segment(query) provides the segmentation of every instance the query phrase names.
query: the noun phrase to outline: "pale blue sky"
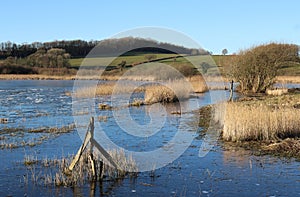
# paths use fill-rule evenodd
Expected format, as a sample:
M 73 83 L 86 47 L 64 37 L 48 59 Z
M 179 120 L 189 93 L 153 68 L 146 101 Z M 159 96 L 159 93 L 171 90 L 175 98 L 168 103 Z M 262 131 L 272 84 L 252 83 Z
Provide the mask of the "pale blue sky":
M 108 38 L 120 32 L 134 28 L 148 26 L 163 27 L 184 33 L 195 41 L 204 48 L 211 51 L 215 54 L 219 54 L 223 48 L 227 48 L 230 54 L 252 46 L 272 41 L 300 44 L 300 0 L 229 0 L 191 0 L 187 1 L 171 0 L 129 0 L 125 1 L 109 0 L 75 0 L 71 1 L 55 0 L 50 1 L 32 0 L 25 1 L 21 0 L 14 1 L 2 1 L 0 5 L 1 22 L 2 24 L 0 31 L 0 42 L 10 41 L 19 43 L 39 41 L 68 40 L 73 39 L 96 40 Z

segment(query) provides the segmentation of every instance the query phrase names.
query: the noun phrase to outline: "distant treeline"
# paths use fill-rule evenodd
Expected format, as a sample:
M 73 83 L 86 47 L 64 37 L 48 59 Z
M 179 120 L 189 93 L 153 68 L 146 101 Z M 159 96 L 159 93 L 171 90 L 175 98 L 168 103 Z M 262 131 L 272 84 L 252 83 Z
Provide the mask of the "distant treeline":
M 22 44 L 17 44 L 9 41 L 0 43 L 0 59 L 5 59 L 8 57 L 24 58 L 36 52 L 40 49 L 48 50 L 54 48 L 64 49 L 66 53 L 70 54 L 71 58 L 79 58 L 86 57 L 93 48 L 95 48 L 93 55 L 102 56 L 109 56 L 119 54 L 119 55 L 124 53 L 124 51 L 131 51 L 130 53 L 136 52 L 147 53 L 176 53 L 181 54 L 202 55 L 209 54 L 209 52 L 205 50 L 201 49 L 193 49 L 166 43 L 159 42 L 154 40 L 140 38 L 126 37 L 125 38 L 113 39 L 107 39 L 99 41 L 95 40 L 90 41 L 78 40 L 72 40 L 66 41 L 66 40 L 47 42 L 34 42 L 30 44 L 26 43 Z

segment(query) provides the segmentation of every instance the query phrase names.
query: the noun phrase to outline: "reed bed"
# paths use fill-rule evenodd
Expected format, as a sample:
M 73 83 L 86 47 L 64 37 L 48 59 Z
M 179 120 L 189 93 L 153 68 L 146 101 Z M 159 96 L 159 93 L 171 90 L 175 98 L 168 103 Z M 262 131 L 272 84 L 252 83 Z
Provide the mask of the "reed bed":
M 207 86 L 204 80 L 201 76 L 196 76 L 192 77 L 186 79 L 188 80 L 181 79 L 183 80 L 175 80 L 171 81 L 171 80 L 165 83 L 161 84 L 157 84 L 145 87 L 145 97 L 144 102 L 145 104 L 162 103 L 166 103 L 175 102 L 187 99 L 189 98 L 191 93 L 202 93 L 208 90 Z
M 188 99 L 192 91 L 192 87 L 187 85 L 186 82 L 180 81 L 173 82 L 171 81 L 169 82 L 164 84 L 160 84 L 148 86 L 146 87 L 145 94 L 144 103 L 146 104 L 161 103 L 167 103 L 176 102 L 181 100 Z
M 277 82 L 282 83 L 300 83 L 300 76 L 277 76 L 276 79 Z
M 224 128 L 222 134 L 222 139 L 229 141 L 245 141 L 254 140 L 262 141 L 277 140 L 292 137 L 300 137 L 300 110 L 294 107 L 300 103 L 299 96 L 285 95 L 286 96 L 276 97 L 271 99 L 267 99 L 263 101 L 254 101 L 242 102 L 226 103 L 226 109 L 224 119 Z M 215 118 L 219 120 L 219 117 Z
M 140 87 L 136 88 L 135 87 L 134 85 L 129 83 L 120 85 L 121 84 L 115 85 L 117 84 L 113 82 L 109 82 L 107 83 L 99 84 L 96 88 L 92 87 L 86 87 L 78 89 L 73 93 L 66 92 L 66 95 L 78 97 L 83 98 L 90 98 L 96 96 L 112 95 L 113 93 L 116 94 L 129 93 L 133 91 L 136 92 L 142 92 L 144 91 L 144 87 Z
M 119 83 L 117 86 L 115 82 L 110 82 L 99 84 L 96 88 L 92 87 L 86 87 L 78 89 L 74 93 L 66 92 L 66 95 L 78 97 L 83 98 L 88 98 L 96 96 L 110 95 L 115 94 L 145 92 L 145 97 L 144 104 L 150 104 L 160 102 L 173 102 L 177 101 L 181 99 L 185 99 L 189 98 L 190 93 L 202 93 L 208 90 L 208 88 L 202 76 L 192 76 L 194 77 L 189 77 L 185 79 L 181 79 L 165 81 L 160 81 L 161 83 L 136 87 L 130 82 L 122 84 Z

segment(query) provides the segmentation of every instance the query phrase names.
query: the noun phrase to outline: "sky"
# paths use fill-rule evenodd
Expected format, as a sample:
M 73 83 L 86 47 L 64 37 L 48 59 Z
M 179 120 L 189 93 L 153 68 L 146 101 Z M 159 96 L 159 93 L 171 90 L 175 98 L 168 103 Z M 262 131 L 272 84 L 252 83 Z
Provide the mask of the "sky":
M 125 1 L 109 0 L 53 0 L 49 1 L 31 0 L 16 0 L 14 1 L 2 1 L 0 5 L 1 22 L 0 35 L 0 42 L 9 41 L 19 43 L 43 42 L 57 40 L 71 40 L 75 39 L 92 40 L 100 40 L 110 38 L 121 32 L 143 27 L 153 27 L 166 28 L 184 34 L 205 49 L 219 55 L 225 47 L 230 54 L 261 44 L 272 42 L 278 42 L 300 44 L 300 0 L 198 0 L 188 0 L 184 1 L 176 0 L 129 0 Z M 179 45 L 188 45 L 175 38 L 172 42 Z

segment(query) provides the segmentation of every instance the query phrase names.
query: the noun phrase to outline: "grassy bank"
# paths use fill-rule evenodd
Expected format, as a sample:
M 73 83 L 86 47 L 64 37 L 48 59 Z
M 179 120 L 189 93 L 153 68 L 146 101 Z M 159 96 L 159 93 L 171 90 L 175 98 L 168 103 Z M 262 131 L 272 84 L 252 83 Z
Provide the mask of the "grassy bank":
M 147 60 L 145 56 L 146 54 L 138 54 L 136 55 L 123 56 L 115 57 L 109 57 L 89 58 L 78 58 L 70 59 L 70 63 L 71 67 L 87 66 L 116 66 L 123 61 L 126 61 L 126 65 L 130 65 L 145 61 Z M 148 55 L 152 55 L 156 57 L 156 59 L 164 58 L 169 57 L 173 57 L 177 55 L 178 54 L 147 54 Z

